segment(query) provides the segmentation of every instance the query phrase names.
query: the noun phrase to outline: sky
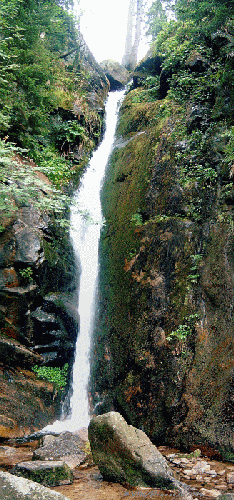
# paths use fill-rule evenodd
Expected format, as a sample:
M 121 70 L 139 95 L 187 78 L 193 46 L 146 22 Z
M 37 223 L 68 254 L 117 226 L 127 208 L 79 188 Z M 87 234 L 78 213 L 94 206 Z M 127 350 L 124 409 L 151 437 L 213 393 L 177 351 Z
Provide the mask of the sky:
M 100 62 L 106 59 L 112 59 L 121 63 L 122 58 L 124 54 L 127 24 L 127 17 L 129 0 L 79 0 L 80 7 L 83 12 L 80 23 L 82 33 L 86 42 L 97 61 Z M 141 59 L 146 53 L 149 46 L 145 39 L 141 44 L 139 51 L 139 59 Z

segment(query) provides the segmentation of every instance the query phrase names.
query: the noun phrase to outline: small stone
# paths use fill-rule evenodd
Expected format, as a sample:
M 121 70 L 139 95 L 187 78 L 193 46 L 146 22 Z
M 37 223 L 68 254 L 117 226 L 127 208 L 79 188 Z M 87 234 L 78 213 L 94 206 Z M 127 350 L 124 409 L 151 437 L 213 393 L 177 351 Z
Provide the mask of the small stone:
M 195 469 L 196 471 L 201 473 L 206 472 L 209 470 L 210 470 L 210 466 L 207 462 L 203 461 L 198 461 L 193 467 L 194 471 Z
M 184 472 L 184 474 L 190 477 L 190 476 L 194 476 L 196 475 L 196 471 L 195 473 L 194 469 L 185 469 Z
M 205 481 L 204 480 L 204 477 L 201 475 L 197 475 L 196 477 L 196 481 L 201 482 Z
M 221 484 L 217 484 L 216 487 L 217 489 L 222 490 L 227 488 L 227 484 L 225 483 L 219 483 Z
M 234 484 L 234 472 L 230 472 L 232 473 L 228 473 L 227 476 L 227 482 L 233 484 Z
M 206 470 L 206 474 L 208 474 L 214 477 L 218 476 L 217 475 L 216 471 L 213 469 L 209 470 Z
M 221 475 L 225 475 L 226 471 L 225 469 L 222 470 L 217 472 L 217 474 L 223 476 Z
M 201 488 L 200 492 L 205 496 L 207 496 L 213 498 L 218 498 L 216 497 L 220 496 L 220 491 L 216 489 L 210 489 L 210 490 L 205 488 Z

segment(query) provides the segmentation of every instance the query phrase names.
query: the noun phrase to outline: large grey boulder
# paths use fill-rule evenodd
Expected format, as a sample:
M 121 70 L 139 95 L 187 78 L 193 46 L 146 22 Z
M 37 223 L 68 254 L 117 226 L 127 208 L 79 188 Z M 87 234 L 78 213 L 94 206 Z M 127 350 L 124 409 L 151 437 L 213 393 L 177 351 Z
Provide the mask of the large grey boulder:
M 0 500 L 70 500 L 62 494 L 51 490 L 45 487 L 27 479 L 21 477 L 17 477 L 9 473 L 0 471 Z
M 151 486 L 174 489 L 174 477 L 172 469 L 169 467 L 166 460 L 152 443 L 144 432 L 128 424 L 120 414 L 116 412 L 111 412 L 95 417 L 91 421 L 88 430 L 89 438 L 94 461 L 98 467 L 105 480 L 138 486 Z
M 64 462 L 60 461 L 30 461 L 28 462 L 23 462 L 16 464 L 12 471 L 14 475 L 18 476 L 22 476 L 33 481 L 43 484 L 45 486 L 57 486 L 61 485 L 70 484 L 73 482 L 73 477 L 72 473 L 69 468 Z

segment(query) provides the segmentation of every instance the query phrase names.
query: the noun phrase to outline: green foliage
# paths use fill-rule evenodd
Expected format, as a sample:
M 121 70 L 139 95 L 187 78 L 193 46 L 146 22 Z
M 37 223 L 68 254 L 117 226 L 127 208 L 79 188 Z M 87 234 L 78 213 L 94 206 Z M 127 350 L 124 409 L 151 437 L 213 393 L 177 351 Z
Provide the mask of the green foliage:
M 51 211 L 59 216 L 61 216 L 68 205 L 68 197 L 58 190 L 41 179 L 36 170 L 34 163 L 27 160 L 22 160 L 19 154 L 24 152 L 20 148 L 16 148 L 13 144 L 7 144 L 0 140 L 0 164 L 1 168 L 0 177 L 0 204 L 1 216 L 4 218 L 12 217 L 16 211 L 25 206 L 33 206 L 41 210 Z
M 2 0 L 0 4 L 0 26 L 1 30 L 0 51 L 0 68 L 3 76 L 0 82 L 0 110 L 2 117 L 0 125 L 0 134 L 7 130 L 11 140 L 16 140 L 26 147 L 31 148 L 31 135 L 47 135 L 50 127 L 50 112 L 61 106 L 70 107 L 72 102 L 72 94 L 75 85 L 74 76 L 64 65 L 60 55 L 63 52 L 78 48 L 75 31 L 75 22 L 65 9 L 54 0 L 46 0 L 42 3 L 35 0 L 26 1 Z
M 148 25 L 147 35 L 150 35 L 155 40 L 158 34 L 163 28 L 163 27 L 167 21 L 167 14 L 160 0 L 155 0 L 152 4 L 147 14 L 147 27 Z
M 33 281 L 33 271 L 31 267 L 28 267 L 24 269 L 20 269 L 19 272 L 23 279 L 27 282 L 32 283 Z
M 170 341 L 174 340 L 181 341 L 185 341 L 188 337 L 192 335 L 194 331 L 194 326 L 196 322 L 199 318 L 199 314 L 193 314 L 186 317 L 184 319 L 184 323 L 179 325 L 177 329 L 173 331 L 168 335 L 167 340 Z
M 35 365 L 32 369 L 36 374 L 38 378 L 49 381 L 59 388 L 62 389 L 66 386 L 67 382 L 68 372 L 69 365 L 67 363 L 62 367 L 64 368 L 57 367 L 53 367 L 41 366 Z
M 60 188 L 68 183 L 71 179 L 75 171 L 72 168 L 72 162 L 59 155 L 55 148 L 51 147 L 41 147 L 35 152 L 34 156 L 40 171 L 46 175 L 52 182 L 57 188 Z
M 133 214 L 130 220 L 130 222 L 131 222 L 136 226 L 141 226 L 143 223 L 143 219 L 141 214 L 139 210 L 137 212 Z

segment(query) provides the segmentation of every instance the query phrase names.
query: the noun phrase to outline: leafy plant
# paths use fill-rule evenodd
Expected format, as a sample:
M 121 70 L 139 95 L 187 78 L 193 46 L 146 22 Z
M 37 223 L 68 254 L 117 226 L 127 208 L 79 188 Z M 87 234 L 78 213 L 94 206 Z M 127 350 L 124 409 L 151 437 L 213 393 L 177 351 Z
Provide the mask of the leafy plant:
M 42 366 L 35 365 L 32 369 L 36 374 L 38 378 L 49 381 L 49 382 L 54 383 L 57 387 L 61 389 L 65 387 L 67 383 L 68 371 L 69 365 L 66 363 L 63 367 L 63 368 L 58 367 L 54 367 Z
M 24 269 L 20 269 L 19 272 L 19 273 L 25 281 L 29 281 L 27 282 L 32 283 L 33 279 L 33 271 L 31 267 L 28 267 Z
M 138 210 L 137 212 L 133 214 L 130 220 L 130 222 L 131 222 L 136 226 L 141 226 L 143 223 L 143 219 L 141 214 Z
M 185 341 L 189 335 L 190 336 L 191 336 L 194 330 L 194 326 L 196 321 L 200 318 L 198 314 L 192 314 L 194 315 L 190 315 L 184 319 L 184 323 L 179 325 L 177 329 L 173 331 L 168 335 L 167 340 L 172 341 L 172 340 Z

